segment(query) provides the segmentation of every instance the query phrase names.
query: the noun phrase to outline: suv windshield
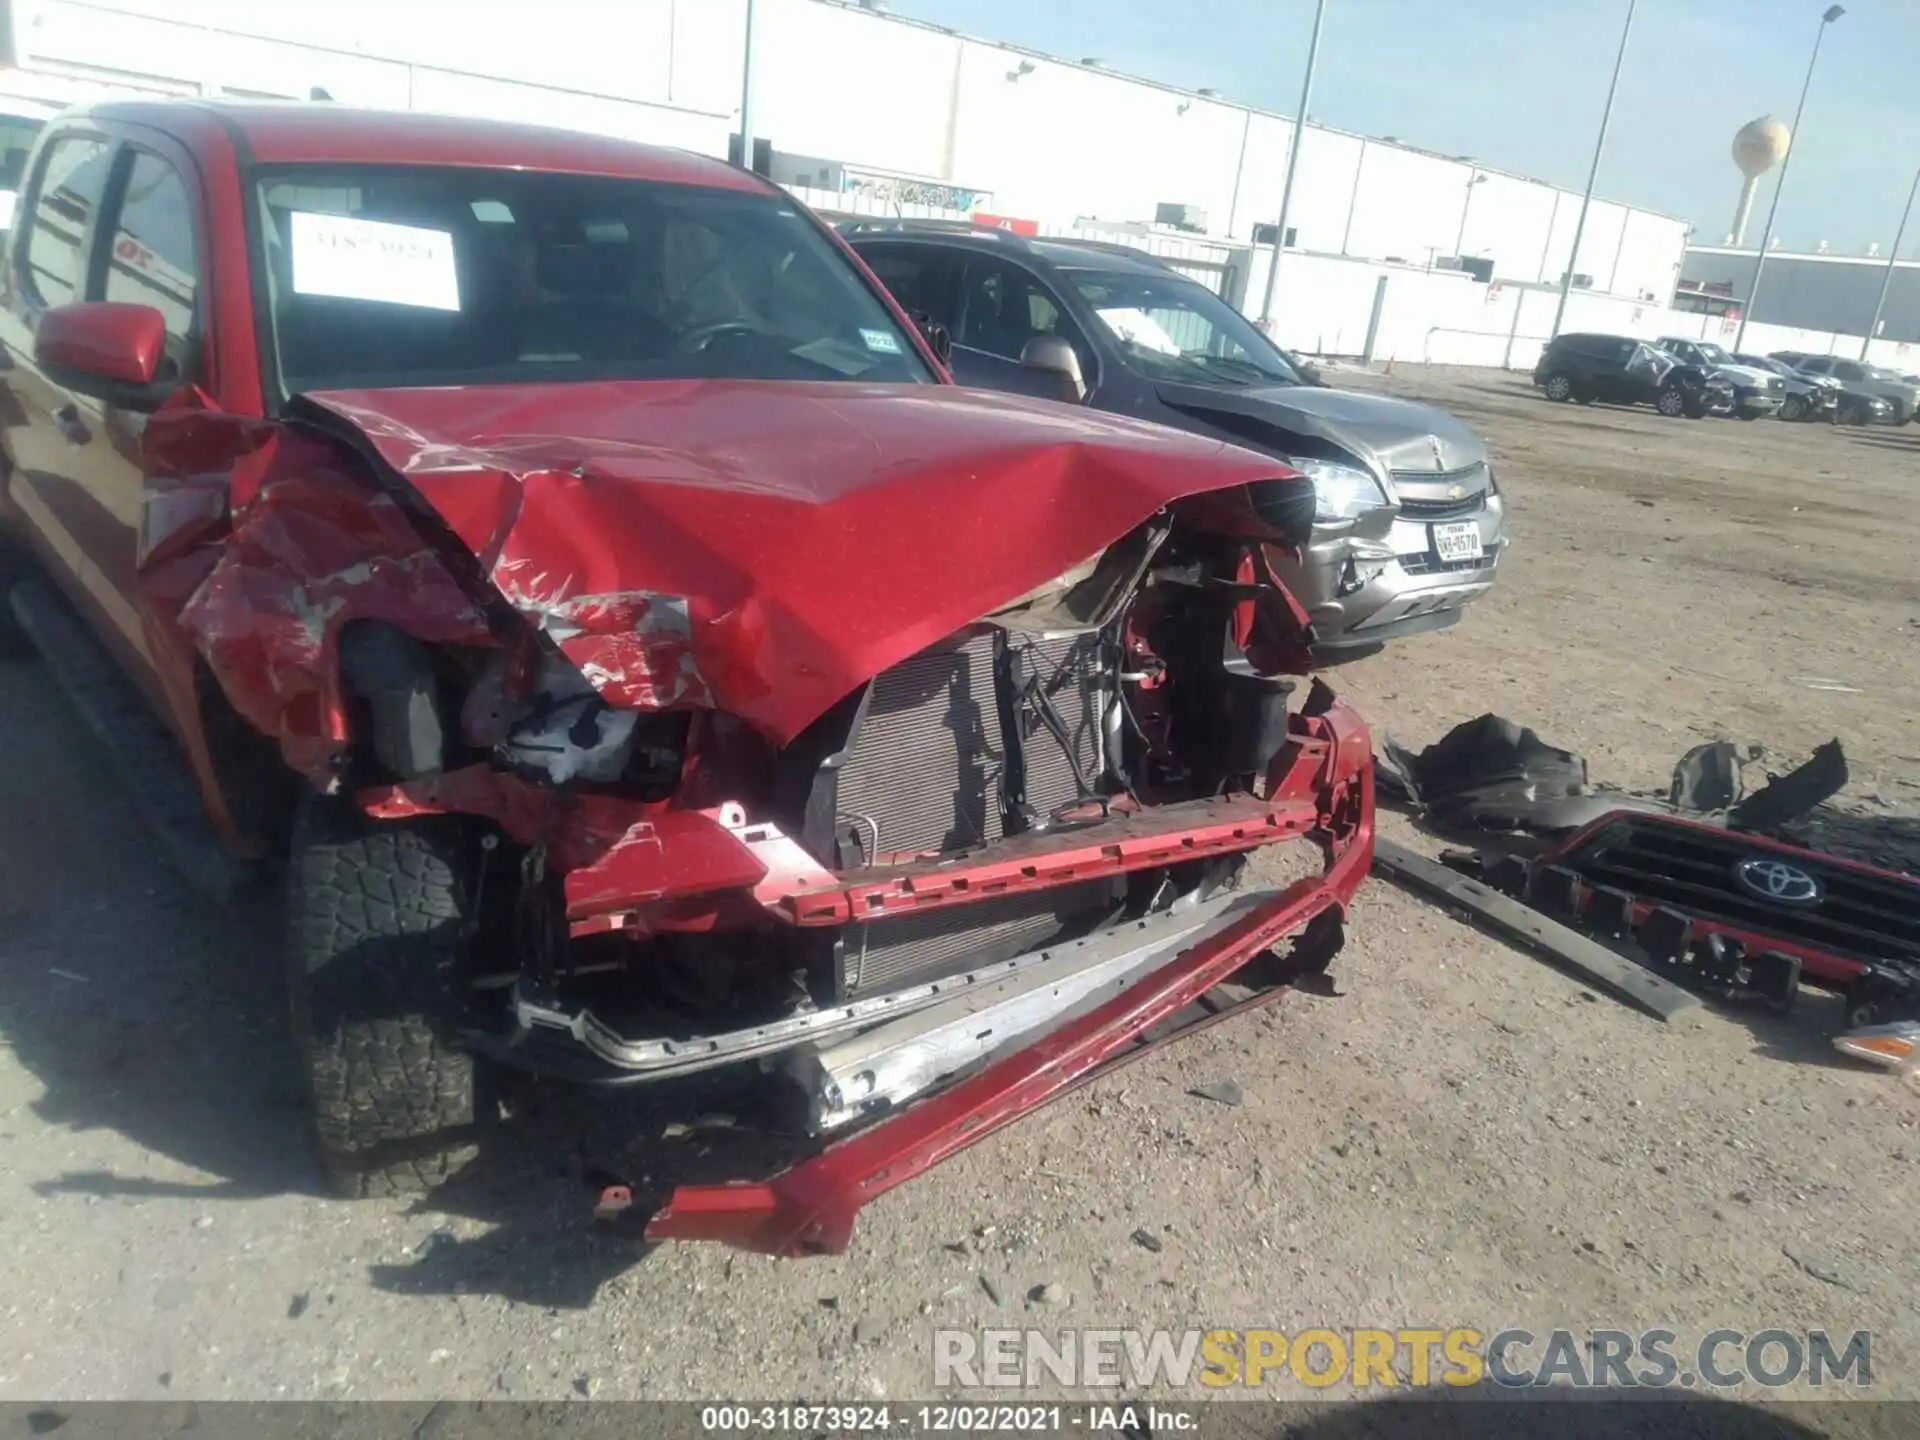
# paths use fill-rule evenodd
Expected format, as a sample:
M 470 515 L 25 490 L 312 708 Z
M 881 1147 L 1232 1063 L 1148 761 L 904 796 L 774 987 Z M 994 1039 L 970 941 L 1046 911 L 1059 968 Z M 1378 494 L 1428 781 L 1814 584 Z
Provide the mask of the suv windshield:
M 1717 365 L 1729 365 L 1738 363 L 1731 354 L 1716 344 L 1705 342 L 1698 342 L 1695 346 L 1696 351 L 1706 362 Z
M 259 179 L 256 192 L 271 324 L 270 343 L 282 395 L 310 389 L 617 379 L 701 378 L 932 383 L 934 377 L 882 302 L 797 205 L 781 196 L 618 178 L 486 169 L 315 166 L 276 170 Z
M 1242 316 L 1206 287 L 1175 275 L 1069 271 L 1069 279 L 1117 343 L 1124 363 L 1151 378 L 1215 384 L 1305 383 L 1284 357 Z

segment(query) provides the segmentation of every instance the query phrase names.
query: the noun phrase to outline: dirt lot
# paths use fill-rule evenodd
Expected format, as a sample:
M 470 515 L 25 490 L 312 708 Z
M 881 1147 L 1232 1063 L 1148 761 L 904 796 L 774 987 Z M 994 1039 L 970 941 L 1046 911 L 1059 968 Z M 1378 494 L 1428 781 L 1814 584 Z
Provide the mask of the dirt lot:
M 318 1196 L 281 1057 L 273 916 L 210 913 L 181 896 L 36 666 L 0 667 L 0 1141 L 0 1397 L 926 1396 L 935 1327 L 1451 1325 L 1871 1330 L 1878 1393 L 1920 1399 L 1920 1260 L 1911 1241 L 1920 1098 L 1883 1076 L 1831 1064 L 1824 1004 L 1785 1020 L 1731 1009 L 1671 1032 L 1376 882 L 1362 894 L 1335 997 L 1298 996 L 1150 1059 L 987 1142 L 867 1211 L 849 1257 L 783 1265 L 703 1247 L 657 1251 L 586 1231 L 583 1168 L 620 1159 L 635 1113 L 556 1101 L 474 1178 L 426 1205 L 336 1203 Z M 1490 708 L 1588 755 L 1597 779 L 1657 789 L 1682 750 L 1721 735 L 1765 743 L 1785 762 L 1837 733 L 1854 761 L 1854 801 L 1920 827 L 1920 568 L 1913 559 L 1920 431 L 1851 432 L 1545 405 L 1516 376 L 1404 370 L 1353 382 L 1447 404 L 1491 439 L 1517 533 L 1498 588 L 1457 630 L 1406 644 L 1338 677 L 1375 724 L 1417 745 Z M 1237 1081 L 1246 1101 L 1232 1108 L 1187 1093 L 1217 1078 Z M 1046 1283 L 1072 1300 L 1031 1312 L 1022 1297 Z

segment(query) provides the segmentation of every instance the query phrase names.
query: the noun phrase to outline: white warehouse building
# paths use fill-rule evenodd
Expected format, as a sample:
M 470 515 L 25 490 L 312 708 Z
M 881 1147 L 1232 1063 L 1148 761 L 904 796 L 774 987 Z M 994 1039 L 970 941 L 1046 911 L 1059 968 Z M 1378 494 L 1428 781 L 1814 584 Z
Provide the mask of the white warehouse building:
M 1272 239 L 1293 123 L 1206 92 L 1181 90 L 1113 73 L 1095 59 L 1065 60 L 966 36 L 844 0 L 759 0 L 755 133 L 773 148 L 772 174 L 818 207 L 876 213 L 986 213 L 1057 231 L 1089 223 L 1147 231 L 1162 216 L 1241 264 L 1230 295 L 1257 312 L 1267 261 L 1251 244 Z M 725 155 L 738 128 L 746 0 L 398 0 L 0 0 L 6 23 L 0 107 L 29 115 L 114 92 L 309 100 L 536 121 Z M 1468 333 L 1495 346 L 1465 357 L 1499 364 L 1552 313 L 1548 296 L 1569 266 L 1594 304 L 1580 322 L 1593 328 L 1623 305 L 1665 308 L 1674 290 L 1690 227 L 1672 217 L 1596 199 L 1577 257 L 1572 252 L 1579 193 L 1390 141 L 1308 126 L 1290 213 L 1290 249 L 1275 310 L 1283 342 L 1353 354 L 1379 330 L 1382 277 L 1408 276 L 1396 301 L 1399 351 Z

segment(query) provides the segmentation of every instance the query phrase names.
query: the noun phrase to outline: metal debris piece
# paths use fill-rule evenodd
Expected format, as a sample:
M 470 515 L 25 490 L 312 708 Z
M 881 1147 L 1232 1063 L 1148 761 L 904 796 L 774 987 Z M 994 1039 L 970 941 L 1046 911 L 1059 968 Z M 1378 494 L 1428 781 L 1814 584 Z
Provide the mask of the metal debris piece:
M 1385 839 L 1375 839 L 1374 871 L 1404 887 L 1464 912 L 1496 934 L 1542 954 L 1656 1018 L 1667 1021 L 1700 1005 L 1700 998 L 1516 900 Z

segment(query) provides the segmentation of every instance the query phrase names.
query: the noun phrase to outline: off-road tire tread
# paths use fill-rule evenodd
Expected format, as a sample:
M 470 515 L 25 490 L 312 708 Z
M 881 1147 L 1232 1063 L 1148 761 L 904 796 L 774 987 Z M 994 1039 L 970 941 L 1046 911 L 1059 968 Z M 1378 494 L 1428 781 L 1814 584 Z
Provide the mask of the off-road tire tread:
M 463 838 L 458 821 L 371 822 L 342 801 L 315 798 L 304 805 L 295 827 L 289 878 L 289 960 L 294 1034 L 306 1072 L 321 1160 L 336 1191 L 352 1198 L 419 1193 L 445 1181 L 475 1156 L 480 1123 L 477 1063 L 452 1037 L 466 932 Z

